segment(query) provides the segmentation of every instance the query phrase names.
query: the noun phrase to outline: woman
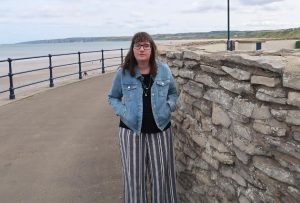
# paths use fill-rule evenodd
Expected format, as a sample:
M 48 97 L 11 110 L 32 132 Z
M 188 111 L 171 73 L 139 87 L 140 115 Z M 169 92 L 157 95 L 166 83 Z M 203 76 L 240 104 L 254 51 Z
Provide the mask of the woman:
M 152 181 L 151 187 L 152 195 L 151 194 L 152 203 L 177 203 L 176 190 L 176 181 L 175 158 L 173 150 L 173 133 L 171 127 L 171 112 L 175 111 L 177 96 L 177 92 L 175 82 L 168 65 L 162 63 L 157 60 L 157 48 L 151 36 L 145 32 L 138 32 L 133 36 L 129 50 L 122 65 L 117 69 L 112 82 L 112 86 L 108 94 L 108 101 L 114 110 L 116 115 L 120 117 L 119 128 L 119 140 L 122 164 L 123 168 L 123 191 L 125 203 L 147 203 L 146 180 L 147 171 L 149 170 Z

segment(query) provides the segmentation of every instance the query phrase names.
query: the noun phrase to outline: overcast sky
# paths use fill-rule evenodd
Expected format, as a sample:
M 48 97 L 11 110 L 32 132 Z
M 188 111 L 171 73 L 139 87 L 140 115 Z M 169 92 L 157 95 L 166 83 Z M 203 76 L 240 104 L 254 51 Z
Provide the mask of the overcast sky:
M 227 0 L 169 0 L 25 0 L 1 0 L 0 15 L 0 44 L 34 40 L 74 37 L 120 36 L 130 36 L 139 31 L 146 31 L 152 34 L 192 32 L 203 32 L 227 29 Z M 300 0 L 231 0 L 231 28 L 235 30 L 250 30 L 273 29 L 300 27 Z

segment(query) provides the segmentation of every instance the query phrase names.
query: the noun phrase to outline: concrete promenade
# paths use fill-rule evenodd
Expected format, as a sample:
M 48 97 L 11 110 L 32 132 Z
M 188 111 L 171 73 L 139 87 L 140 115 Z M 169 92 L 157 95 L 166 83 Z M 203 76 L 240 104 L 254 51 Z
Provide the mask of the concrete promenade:
M 122 176 L 118 137 L 118 118 L 108 104 L 106 95 L 110 87 L 114 72 L 106 74 L 45 91 L 29 97 L 0 107 L 0 202 L 11 203 L 70 203 L 122 203 Z

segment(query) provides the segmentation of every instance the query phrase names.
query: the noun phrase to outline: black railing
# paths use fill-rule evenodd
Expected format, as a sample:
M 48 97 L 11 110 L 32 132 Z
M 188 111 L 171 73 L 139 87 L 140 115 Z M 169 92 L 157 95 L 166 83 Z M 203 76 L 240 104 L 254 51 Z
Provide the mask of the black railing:
M 56 79 L 74 75 L 78 74 L 78 78 L 82 80 L 82 65 L 86 63 L 92 62 L 100 62 L 99 66 L 98 68 L 88 69 L 84 70 L 84 72 L 93 71 L 100 69 L 102 74 L 105 73 L 105 68 L 111 67 L 118 66 L 123 62 L 123 58 L 124 54 L 123 51 L 129 49 L 112 49 L 92 51 L 78 52 L 71 53 L 55 54 L 50 54 L 46 55 L 29 57 L 19 58 L 9 58 L 5 60 L 0 60 L 0 67 L 4 63 L 8 63 L 8 74 L 4 75 L 0 75 L 0 79 L 3 78 L 9 78 L 9 88 L 5 90 L 0 90 L 0 94 L 7 92 L 9 92 L 9 99 L 15 99 L 15 90 L 21 88 L 32 85 L 49 81 L 49 87 L 54 87 L 54 80 Z M 19 75 L 37 71 L 47 70 L 45 69 L 49 69 L 49 79 L 43 80 L 38 81 L 14 87 L 14 75 Z M 49 62 L 49 66 L 44 68 L 33 69 L 19 72 L 13 72 L 13 61 L 21 61 L 35 59 L 40 59 L 42 58 L 48 58 Z M 78 72 L 63 75 L 55 77 L 54 78 L 53 69 L 60 67 L 70 66 L 73 65 L 78 65 Z M 53 65 L 53 57 L 65 56 L 69 56 L 72 55 L 77 55 L 78 60 L 76 62 L 57 65 Z M 101 58 L 89 60 L 82 61 L 82 54 L 90 54 L 93 53 L 101 53 Z M 104 58 L 104 52 L 111 52 L 113 51 L 120 51 L 120 56 Z M 105 66 L 105 60 L 118 59 L 116 58 L 121 58 L 120 64 L 112 64 Z

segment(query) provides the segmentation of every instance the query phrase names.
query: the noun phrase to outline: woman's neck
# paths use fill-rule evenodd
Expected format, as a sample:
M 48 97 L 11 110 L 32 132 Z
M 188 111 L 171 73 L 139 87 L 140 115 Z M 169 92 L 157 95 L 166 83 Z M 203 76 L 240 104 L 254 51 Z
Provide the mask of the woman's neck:
M 140 69 L 141 74 L 148 74 L 150 71 L 150 66 L 148 62 L 140 62 L 139 61 L 138 66 Z

